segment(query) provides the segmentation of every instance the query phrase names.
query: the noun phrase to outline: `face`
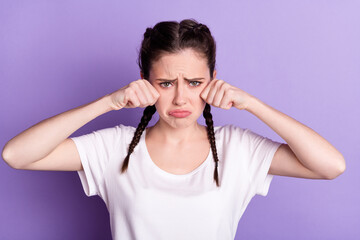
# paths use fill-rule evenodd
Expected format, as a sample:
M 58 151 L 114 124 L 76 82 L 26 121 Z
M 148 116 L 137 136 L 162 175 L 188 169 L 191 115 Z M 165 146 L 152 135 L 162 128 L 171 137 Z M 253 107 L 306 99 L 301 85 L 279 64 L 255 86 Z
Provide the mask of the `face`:
M 211 80 L 209 70 L 206 59 L 201 57 L 192 49 L 186 49 L 178 53 L 163 55 L 158 61 L 154 62 L 150 71 L 148 79 L 158 92 L 161 95 L 155 105 L 160 118 L 159 120 L 169 125 L 174 128 L 182 128 L 190 126 L 197 123 L 197 119 L 202 115 L 206 103 L 201 99 L 200 94 L 202 91 Z M 216 71 L 214 71 L 214 79 L 216 76 Z M 175 112 L 177 111 L 185 111 L 183 112 Z

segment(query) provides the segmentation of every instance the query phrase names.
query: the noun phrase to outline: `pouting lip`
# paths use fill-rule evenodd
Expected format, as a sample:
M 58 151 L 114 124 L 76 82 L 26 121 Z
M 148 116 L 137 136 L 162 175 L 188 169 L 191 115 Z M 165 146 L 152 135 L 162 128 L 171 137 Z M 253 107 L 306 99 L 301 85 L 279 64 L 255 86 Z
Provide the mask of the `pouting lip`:
M 187 110 L 183 110 L 179 109 L 180 110 L 173 110 L 169 112 L 170 115 L 174 113 L 191 113 L 191 112 Z

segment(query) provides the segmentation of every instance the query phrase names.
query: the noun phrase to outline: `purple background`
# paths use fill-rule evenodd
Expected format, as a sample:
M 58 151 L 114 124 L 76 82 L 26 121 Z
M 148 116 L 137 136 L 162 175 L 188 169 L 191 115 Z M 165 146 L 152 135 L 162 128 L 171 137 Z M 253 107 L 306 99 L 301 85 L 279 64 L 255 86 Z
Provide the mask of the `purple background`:
M 140 78 L 139 70 L 136 64 L 137 52 L 145 29 L 160 21 L 193 18 L 208 25 L 217 42 L 217 63 L 218 77 L 250 93 L 268 104 L 312 128 L 334 145 L 346 157 L 347 171 L 333 181 L 304 179 L 275 176 L 267 197 L 257 196 L 252 200 L 239 223 L 236 239 L 360 239 L 360 168 L 358 147 L 360 103 L 360 1 L 225 1 L 138 1 L 15 1 L 9 0 L 0 2 L 0 147 L 20 132 L 42 120 L 94 100 Z M 77 172 L 33 171 L 11 169 L 4 161 L 0 161 L 0 239 L 111 239 L 109 216 L 105 205 L 99 196 L 88 198 L 83 191 Z M 213 107 L 214 125 L 234 124 L 251 130 L 277 141 L 284 142 L 272 129 L 248 112 L 235 109 L 225 110 Z M 70 136 L 78 136 L 95 130 L 122 124 L 137 126 L 144 109 L 125 109 L 105 114 L 88 123 Z

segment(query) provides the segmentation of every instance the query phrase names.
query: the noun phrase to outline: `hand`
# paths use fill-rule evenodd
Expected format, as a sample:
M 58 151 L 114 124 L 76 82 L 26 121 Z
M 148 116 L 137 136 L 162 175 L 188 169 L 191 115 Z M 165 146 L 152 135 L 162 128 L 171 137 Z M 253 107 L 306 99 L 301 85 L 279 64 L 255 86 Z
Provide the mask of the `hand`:
M 230 109 L 232 106 L 237 108 L 240 110 L 247 109 L 251 96 L 251 95 L 240 89 L 229 84 L 223 80 L 213 79 L 209 83 L 203 90 L 200 94 L 200 97 L 207 103 L 216 107 L 224 109 Z
M 154 105 L 160 96 L 156 89 L 152 86 L 150 82 L 144 79 L 140 79 L 135 81 L 134 81 L 118 90 L 110 94 L 111 101 L 113 110 L 118 110 L 122 108 L 127 108 L 146 107 L 150 105 Z

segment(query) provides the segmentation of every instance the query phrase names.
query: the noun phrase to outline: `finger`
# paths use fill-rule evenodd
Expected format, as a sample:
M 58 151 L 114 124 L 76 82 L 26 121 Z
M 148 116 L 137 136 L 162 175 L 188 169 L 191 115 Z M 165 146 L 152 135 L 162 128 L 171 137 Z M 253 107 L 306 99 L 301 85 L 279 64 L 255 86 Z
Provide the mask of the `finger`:
M 208 104 L 213 104 L 214 98 L 219 89 L 220 84 L 222 84 L 221 80 L 217 80 L 213 85 L 206 99 L 206 102 L 210 103 Z
M 215 96 L 214 97 L 213 104 L 215 107 L 219 107 L 222 99 L 223 99 L 225 93 L 226 87 L 225 82 L 223 82 L 219 88 Z
M 211 80 L 208 84 L 203 90 L 200 94 L 200 97 L 204 100 L 206 101 L 208 95 L 212 87 L 212 85 L 216 82 L 215 78 L 214 80 Z
M 133 87 L 134 90 L 136 95 L 137 95 L 139 101 L 141 106 L 146 105 L 147 101 L 147 100 L 142 91 L 139 85 L 137 84 L 139 83 L 135 83 Z
M 143 95 L 144 95 L 146 99 L 146 103 L 149 104 L 153 101 L 153 97 L 149 89 L 148 88 L 148 87 L 144 81 L 140 81 L 139 83 L 140 87 L 141 90 Z
M 155 103 L 160 96 L 159 92 L 155 89 L 155 88 L 149 81 L 145 81 L 146 84 L 148 88 L 152 95 L 153 99 L 153 103 Z
M 140 101 L 139 103 L 138 97 L 135 93 L 134 91 L 133 94 L 129 94 L 127 97 L 128 101 L 127 102 L 127 106 L 132 107 L 139 107 L 140 105 Z
M 153 85 L 149 82 L 148 85 L 149 83 L 149 88 L 151 91 L 151 92 L 155 99 L 155 103 L 159 98 L 160 96 L 160 94 Z
M 225 92 L 225 94 L 219 106 L 221 106 L 219 107 L 225 109 L 229 109 L 231 108 L 233 103 L 232 104 L 232 100 L 230 94 L 226 94 Z

